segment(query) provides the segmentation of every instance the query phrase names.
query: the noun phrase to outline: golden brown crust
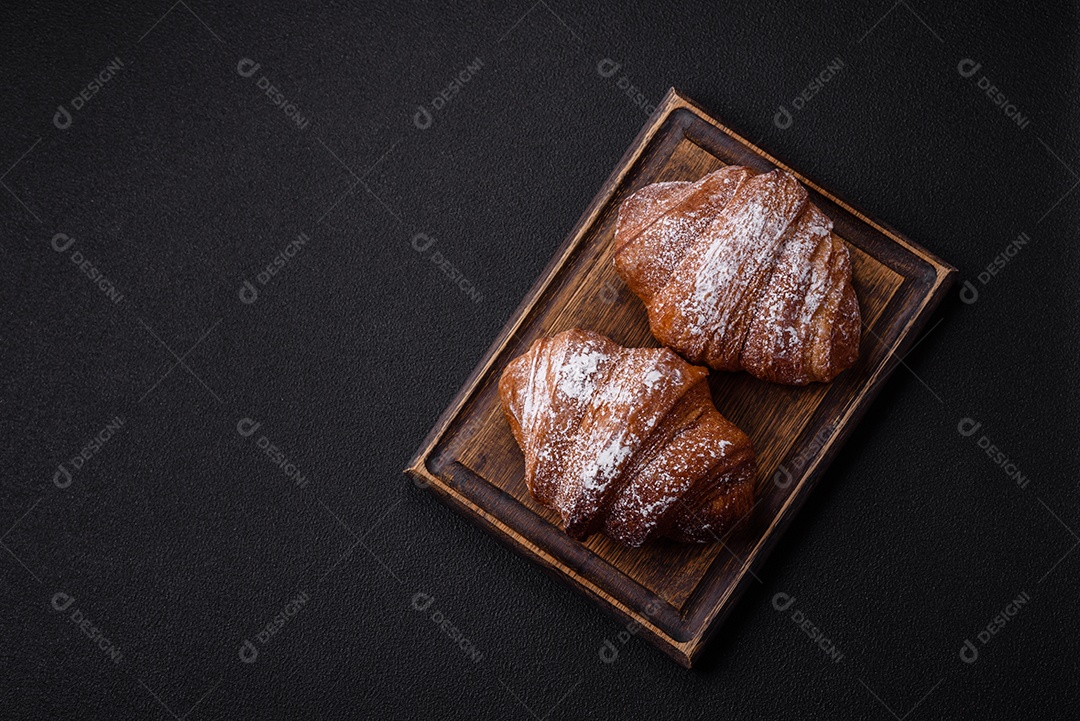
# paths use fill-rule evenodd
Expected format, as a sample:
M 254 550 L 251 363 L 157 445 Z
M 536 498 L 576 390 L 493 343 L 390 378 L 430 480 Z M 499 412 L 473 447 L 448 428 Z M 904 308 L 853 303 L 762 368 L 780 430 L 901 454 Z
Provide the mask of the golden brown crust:
M 572 330 L 535 341 L 528 352 L 508 364 L 498 384 L 503 410 L 525 458 L 526 483 L 534 499 L 561 514 L 567 534 L 581 540 L 598 531 L 635 548 L 656 536 L 703 543 L 718 539 L 752 508 L 755 459 L 749 438 L 714 409 L 708 387 L 706 369 L 688 364 L 668 349 L 623 348 L 601 335 L 585 330 Z
M 616 232 L 616 268 L 635 294 L 647 302 L 663 287 L 694 240 L 729 201 L 739 185 L 749 174 L 744 168 L 732 167 L 710 174 L 696 183 L 659 183 L 647 186 L 628 198 L 620 208 Z
M 806 191 L 791 174 L 778 170 L 754 176 L 745 168 L 730 165 L 691 183 L 667 183 L 643 188 L 623 202 L 615 232 L 615 268 L 628 286 L 646 304 L 653 336 L 692 362 L 731 372 L 742 369 L 768 381 L 796 385 L 830 380 L 857 361 L 861 327 L 858 303 L 851 281 L 851 266 L 846 245 L 832 233 L 832 222 L 808 200 Z

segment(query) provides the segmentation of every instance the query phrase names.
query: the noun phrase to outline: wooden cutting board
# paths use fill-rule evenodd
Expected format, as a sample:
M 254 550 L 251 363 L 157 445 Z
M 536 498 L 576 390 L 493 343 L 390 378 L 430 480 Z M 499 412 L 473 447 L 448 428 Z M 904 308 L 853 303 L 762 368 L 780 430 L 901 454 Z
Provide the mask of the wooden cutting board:
M 956 270 L 901 235 L 867 218 L 804 176 L 747 142 L 672 88 L 424 442 L 406 471 L 418 485 L 431 487 L 452 506 L 563 581 L 592 598 L 683 665 L 690 667 L 819 479 L 952 282 Z M 863 323 L 860 359 L 831 383 L 799 388 L 769 384 L 744 373 L 711 372 L 710 383 L 717 409 L 750 436 L 758 456 L 757 502 L 751 515 L 724 542 L 698 546 L 658 540 L 638 549 L 625 549 L 599 534 L 582 544 L 561 532 L 557 515 L 531 500 L 524 481 L 523 457 L 501 412 L 496 383 L 508 362 L 526 351 L 534 339 L 575 327 L 595 330 L 626 346 L 655 346 L 644 307 L 617 276 L 612 265 L 614 227 L 620 202 L 636 190 L 655 181 L 694 180 L 726 164 L 742 165 L 763 173 L 778 167 L 792 171 L 808 189 L 811 200 L 834 221 L 834 232 L 848 244 Z

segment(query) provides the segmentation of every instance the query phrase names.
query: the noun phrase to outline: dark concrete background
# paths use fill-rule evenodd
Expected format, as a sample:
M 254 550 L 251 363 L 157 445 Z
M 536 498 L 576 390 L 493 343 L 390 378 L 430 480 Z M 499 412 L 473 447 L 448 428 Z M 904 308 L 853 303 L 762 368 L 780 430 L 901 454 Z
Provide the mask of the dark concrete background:
M 1077 344 L 1077 11 L 1031 3 L 944 7 L 918 0 L 864 4 L 572 4 L 558 0 L 479 4 L 234 4 L 163 2 L 9 6 L 0 11 L 4 76 L 0 157 L 3 492 L 0 507 L 0 716 L 7 718 L 716 718 L 892 718 L 1071 716 L 1080 698 L 1078 683 Z M 623 76 L 652 104 L 673 84 L 762 147 L 959 267 L 958 285 L 895 374 L 696 669 L 687 672 L 635 637 L 610 665 L 597 652 L 621 627 L 408 482 L 401 469 L 647 118 L 644 110 L 618 87 Z M 790 593 L 796 606 L 844 655 L 834 663 L 771 598 Z M 844 65 L 781 129 L 773 121 L 838 56 Z M 471 77 L 422 130 L 413 116 L 471 64 Z M 470 299 L 429 261 L 435 250 L 471 282 L 480 298 Z M 1030 239 L 986 284 L 977 276 L 1023 232 Z M 302 232 L 309 238 L 264 285 L 257 275 Z M 258 86 L 263 77 L 299 110 L 301 129 Z M 1021 127 L 977 85 L 984 76 L 1026 120 Z M 978 445 L 984 436 L 1027 481 L 1022 487 Z M 298 470 L 300 486 L 258 446 L 262 437 Z M 983 644 L 977 637 L 1007 607 L 1017 612 Z M 422 255 L 409 242 L 420 231 L 436 239 Z M 957 432 L 963 418 L 983 424 L 970 438 Z M 259 292 L 251 305 L 237 297 L 246 280 Z M 967 639 L 980 651 L 972 664 L 959 657 Z M 957 70 L 964 58 L 982 65 L 969 79 Z M 959 299 L 965 280 L 979 292 L 974 304 Z M 611 78 L 596 70 L 603 59 L 622 65 Z M 53 123 L 60 104 L 72 115 L 67 129 Z M 261 66 L 248 78 L 237 71 L 245 57 Z M 236 430 L 243 418 L 262 425 L 248 437 Z M 425 612 L 412 608 L 415 593 L 434 598 Z M 112 299 L 89 275 L 97 273 L 115 288 Z

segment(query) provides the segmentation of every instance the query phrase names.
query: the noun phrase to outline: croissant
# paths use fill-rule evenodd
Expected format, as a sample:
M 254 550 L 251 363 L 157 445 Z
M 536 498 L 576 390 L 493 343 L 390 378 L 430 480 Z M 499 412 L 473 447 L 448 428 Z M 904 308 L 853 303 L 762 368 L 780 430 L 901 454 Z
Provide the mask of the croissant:
M 719 414 L 711 401 L 706 368 L 690 365 L 667 348 L 624 348 L 598 333 L 575 329 L 535 341 L 527 352 L 510 363 L 500 377 L 499 392 L 503 411 L 525 458 L 525 480 L 533 499 L 559 513 L 568 535 L 581 541 L 597 531 L 635 548 L 654 538 L 665 537 L 684 542 L 710 542 L 730 530 L 753 506 L 756 465 L 752 444 L 745 434 Z
M 664 182 L 645 186 L 622 203 L 616 223 L 614 264 L 617 272 L 647 307 L 652 335 L 693 363 L 727 371 L 744 370 L 766 381 L 795 385 L 830 380 L 855 363 L 858 356 L 861 322 L 858 302 L 851 281 L 851 264 L 845 243 L 832 232 L 832 221 L 807 199 L 807 192 L 791 174 L 780 170 L 754 175 L 745 167 L 727 166 L 693 182 Z

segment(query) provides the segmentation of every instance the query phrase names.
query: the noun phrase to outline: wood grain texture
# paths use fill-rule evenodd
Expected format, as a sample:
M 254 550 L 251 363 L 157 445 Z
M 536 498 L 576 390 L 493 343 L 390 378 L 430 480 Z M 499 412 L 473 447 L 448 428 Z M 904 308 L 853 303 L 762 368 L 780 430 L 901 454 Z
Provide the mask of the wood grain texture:
M 509 545 L 626 621 L 640 623 L 640 634 L 689 668 L 819 478 L 951 283 L 955 270 L 919 246 L 866 217 L 801 175 L 739 137 L 672 88 L 450 406 L 426 438 L 406 472 Z M 769 384 L 744 373 L 711 372 L 710 384 L 717 409 L 750 436 L 758 456 L 757 500 L 753 513 L 727 537 L 701 547 L 657 540 L 639 549 L 625 548 L 598 534 L 581 544 L 560 531 L 558 515 L 533 501 L 525 487 L 523 459 L 500 409 L 496 384 L 506 363 L 526 351 L 535 338 L 575 327 L 599 331 L 624 346 L 655 346 L 643 304 L 629 292 L 612 267 L 614 226 L 620 202 L 644 185 L 665 180 L 694 180 L 726 164 L 745 165 L 760 173 L 779 167 L 792 171 L 807 187 L 812 201 L 834 221 L 834 231 L 849 247 L 864 333 L 858 363 L 831 383 L 799 388 Z

